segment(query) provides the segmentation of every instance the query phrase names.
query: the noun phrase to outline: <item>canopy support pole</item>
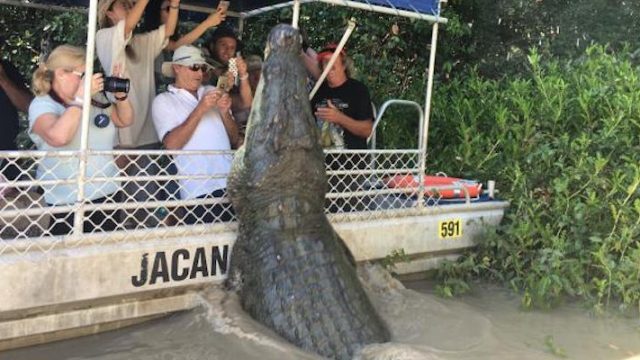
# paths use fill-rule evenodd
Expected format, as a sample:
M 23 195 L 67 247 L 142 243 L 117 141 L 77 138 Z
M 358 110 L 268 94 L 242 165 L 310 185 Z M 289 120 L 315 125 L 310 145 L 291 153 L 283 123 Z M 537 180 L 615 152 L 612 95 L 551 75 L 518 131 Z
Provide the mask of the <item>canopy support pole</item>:
M 300 0 L 294 0 L 293 5 L 292 28 L 293 27 L 297 29 L 299 28 L 299 24 L 300 6 Z
M 95 48 L 95 42 L 97 11 L 97 0 L 90 0 L 89 4 L 87 41 L 85 63 L 85 74 L 83 79 L 84 83 L 82 116 L 81 121 L 81 134 L 79 166 L 77 179 L 76 206 L 73 229 L 73 235 L 75 239 L 81 239 L 83 231 L 84 215 L 85 183 L 88 158 L 89 156 L 88 151 L 89 121 L 91 106 L 91 87 L 93 75 L 93 67 Z M 111 69 L 104 69 L 108 72 Z
M 346 44 L 356 26 L 356 22 L 354 18 L 351 18 L 349 21 L 348 26 L 345 32 L 336 49 L 332 55 L 327 65 L 323 70 L 314 87 L 309 95 L 309 99 L 311 100 L 318 90 L 326 78 L 330 70 L 333 66 L 339 55 Z
M 439 22 L 434 22 L 432 28 L 432 32 L 428 70 L 428 77 L 424 110 L 424 125 L 421 140 L 419 144 L 420 152 L 420 172 L 418 175 L 419 186 L 418 201 L 418 207 L 421 208 L 425 206 L 424 201 L 424 180 L 426 169 L 427 152 L 428 144 L 428 135 L 430 119 L 431 105 L 436 53 Z
M 238 20 L 238 36 L 239 40 L 242 40 L 244 31 L 245 19 L 242 17 L 241 16 Z

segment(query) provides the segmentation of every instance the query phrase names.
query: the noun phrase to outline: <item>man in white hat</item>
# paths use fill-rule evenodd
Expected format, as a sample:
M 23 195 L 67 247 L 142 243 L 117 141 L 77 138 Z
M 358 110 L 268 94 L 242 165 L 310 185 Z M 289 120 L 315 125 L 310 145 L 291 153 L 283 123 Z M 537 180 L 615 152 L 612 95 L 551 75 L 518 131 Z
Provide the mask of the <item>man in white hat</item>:
M 204 73 L 210 68 L 199 49 L 193 46 L 181 46 L 174 52 L 172 61 L 163 63 L 162 68 L 163 75 L 175 79 L 174 83 L 168 86 L 168 90 L 155 98 L 152 107 L 152 117 L 158 135 L 167 150 L 229 150 L 238 146 L 241 142 L 236 124 L 230 112 L 231 100 L 228 94 L 214 87 L 202 85 Z M 208 175 L 203 179 L 180 179 L 180 195 L 182 199 L 223 197 L 226 189 L 226 176 L 231 166 L 231 155 L 208 155 L 195 154 L 174 156 L 179 175 Z M 230 204 L 209 206 L 201 205 L 189 209 L 185 222 L 191 224 L 202 222 L 212 222 L 216 219 L 223 220 L 230 220 L 232 212 L 225 210 Z

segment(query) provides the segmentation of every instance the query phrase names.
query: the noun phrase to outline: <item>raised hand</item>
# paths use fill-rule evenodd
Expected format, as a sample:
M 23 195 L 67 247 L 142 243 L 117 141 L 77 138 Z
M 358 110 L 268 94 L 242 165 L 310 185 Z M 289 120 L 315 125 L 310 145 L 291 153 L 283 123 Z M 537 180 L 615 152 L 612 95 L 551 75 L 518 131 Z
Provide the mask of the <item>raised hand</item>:
M 112 76 L 120 78 L 126 78 L 123 71 L 124 66 L 120 63 L 115 63 L 112 69 Z M 125 99 L 128 95 L 127 93 L 123 92 L 116 92 L 118 93 L 114 93 L 115 98 L 119 100 L 121 99 Z
M 247 76 L 248 74 L 248 68 L 246 63 L 242 57 L 243 56 L 238 55 L 236 58 L 236 64 L 239 78 L 243 78 Z
M 317 117 L 325 121 L 332 123 L 340 124 L 341 120 L 344 115 L 330 100 L 327 100 L 327 107 L 318 107 L 315 113 Z
M 92 75 L 91 88 L 91 97 L 104 89 L 104 79 L 102 73 L 96 73 Z M 84 90 L 84 79 L 82 79 L 78 88 L 76 92 L 76 97 L 82 98 Z
M 214 27 L 218 25 L 226 20 L 226 9 L 221 7 L 218 7 L 215 12 L 211 13 L 207 18 L 205 21 L 209 28 L 210 27 Z
M 198 109 L 204 113 L 217 106 L 218 102 L 222 96 L 222 91 L 217 89 L 208 92 L 201 98 L 197 106 Z

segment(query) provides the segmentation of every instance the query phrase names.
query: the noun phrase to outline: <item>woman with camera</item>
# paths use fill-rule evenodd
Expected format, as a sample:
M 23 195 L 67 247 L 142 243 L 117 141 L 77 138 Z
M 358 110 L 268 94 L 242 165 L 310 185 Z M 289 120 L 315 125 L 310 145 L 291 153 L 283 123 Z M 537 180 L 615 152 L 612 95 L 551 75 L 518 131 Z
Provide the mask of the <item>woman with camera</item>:
M 126 92 L 114 92 L 115 105 L 111 105 L 103 91 L 104 81 L 102 74 L 94 74 L 91 83 L 92 100 L 90 104 L 85 104 L 82 98 L 84 85 L 85 53 L 83 49 L 67 45 L 61 45 L 53 50 L 45 63 L 40 65 L 33 75 L 32 87 L 36 95 L 29 108 L 29 135 L 39 150 L 54 151 L 67 151 L 80 149 L 82 108 L 91 105 L 89 121 L 88 143 L 91 150 L 112 150 L 117 138 L 116 128 L 128 127 L 133 121 L 133 109 Z M 78 200 L 93 203 L 115 202 L 114 197 L 120 186 L 116 181 L 94 181 L 93 178 L 112 178 L 119 174 L 112 155 L 89 155 L 85 174 L 87 181 L 84 187 L 84 199 L 77 199 L 77 184 L 72 182 L 61 184 L 43 185 L 45 202 L 51 206 L 74 205 Z M 69 180 L 78 178 L 79 161 L 77 156 L 64 156 L 48 155 L 39 162 L 37 170 L 38 180 Z M 83 228 L 85 232 L 114 230 L 116 225 L 115 211 L 94 211 L 86 215 Z M 74 216 L 72 212 L 53 214 L 49 230 L 52 235 L 61 235 L 69 233 L 73 227 Z M 120 66 L 115 66 L 114 75 L 120 75 Z

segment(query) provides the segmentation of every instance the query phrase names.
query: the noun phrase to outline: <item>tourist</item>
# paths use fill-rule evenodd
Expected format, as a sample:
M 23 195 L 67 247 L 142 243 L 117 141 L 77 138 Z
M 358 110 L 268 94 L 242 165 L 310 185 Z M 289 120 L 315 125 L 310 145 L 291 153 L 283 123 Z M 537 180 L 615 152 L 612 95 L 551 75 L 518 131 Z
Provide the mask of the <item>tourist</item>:
M 328 74 L 325 81 L 321 86 L 311 101 L 316 117 L 322 121 L 337 125 L 343 132 L 343 146 L 347 149 L 367 149 L 367 140 L 373 129 L 373 112 L 369 92 L 366 86 L 359 81 L 351 78 L 350 61 L 343 49 Z M 330 44 L 318 53 L 318 61 L 323 70 L 335 51 L 336 45 Z
M 80 149 L 81 139 L 81 120 L 83 106 L 90 106 L 88 141 L 88 149 L 106 151 L 112 150 L 117 138 L 117 129 L 132 125 L 134 113 L 131 103 L 126 92 L 113 92 L 114 106 L 101 91 L 105 88 L 102 74 L 93 74 L 91 88 L 92 101 L 88 104 L 83 102 L 85 59 L 84 49 L 67 45 L 61 45 L 52 51 L 45 63 L 41 64 L 34 74 L 32 87 L 37 96 L 32 102 L 29 108 L 29 135 L 39 150 L 52 151 L 76 151 Z M 115 202 L 114 197 L 120 187 L 118 182 L 110 180 L 97 182 L 92 178 L 113 178 L 119 174 L 112 155 L 89 155 L 85 174 L 79 174 L 79 156 L 50 155 L 43 158 L 38 164 L 37 175 L 38 180 L 73 180 L 73 183 L 43 185 L 44 199 L 49 206 L 71 206 L 83 201 L 94 204 Z M 87 214 L 83 227 L 86 232 L 115 230 L 117 222 L 114 210 L 97 210 Z M 73 229 L 74 217 L 73 211 L 53 214 L 49 231 L 54 235 L 68 234 Z M 87 181 L 84 187 L 84 198 L 78 199 L 78 187 L 75 181 L 80 176 L 86 176 Z M 122 77 L 121 66 L 116 66 L 113 73 Z
M 30 103 L 33 97 L 25 85 L 25 81 L 14 66 L 7 61 L 0 60 L 0 111 L 1 115 L 0 150 L 17 150 L 16 138 L 19 131 L 19 120 L 18 111 L 27 112 Z M 0 174 L 9 180 L 16 180 L 20 175 L 20 169 L 13 163 L 0 158 Z
M 153 119 L 158 137 L 162 139 L 165 148 L 171 150 L 229 150 L 238 146 L 241 140 L 239 136 L 237 126 L 230 112 L 231 99 L 228 94 L 212 86 L 203 86 L 204 73 L 212 67 L 206 62 L 200 50 L 192 45 L 178 47 L 174 53 L 173 61 L 164 63 L 162 69 L 164 76 L 175 78 L 175 82 L 168 86 L 168 90 L 155 98 L 152 108 Z M 174 156 L 179 175 L 195 176 L 208 175 L 207 179 L 180 179 L 180 195 L 183 200 L 194 199 L 221 198 L 225 196 L 226 186 L 226 175 L 231 169 L 231 155 L 181 155 Z M 226 221 L 232 220 L 233 212 L 228 204 L 216 204 L 212 206 L 200 205 L 188 208 L 185 220 L 186 224 L 207 223 L 217 220 Z
M 156 87 L 154 75 L 154 62 L 168 42 L 169 37 L 174 33 L 177 21 L 180 0 L 170 0 L 168 18 L 166 23 L 151 31 L 137 34 L 132 34 L 144 12 L 149 0 L 137 0 L 134 5 L 130 0 L 99 0 L 98 11 L 98 20 L 100 29 L 96 34 L 96 48 L 98 57 L 102 66 L 109 75 L 113 63 L 124 63 L 124 73 L 129 75 L 131 82 L 130 98 L 135 112 L 134 122 L 130 127 L 119 130 L 118 149 L 159 149 L 161 145 L 153 125 L 150 108 L 156 93 Z M 130 177 L 153 176 L 167 172 L 165 159 L 161 156 L 134 155 L 118 157 L 118 164 Z M 137 180 L 125 182 L 123 192 L 126 200 L 144 203 L 155 200 L 162 200 L 166 198 L 162 183 L 155 180 Z M 153 210 L 142 207 L 127 215 L 124 221 L 128 229 L 142 224 L 146 227 L 155 227 L 162 220 L 152 214 Z
M 321 86 L 311 101 L 316 116 L 321 123 L 321 139 L 322 145 L 340 149 L 347 149 L 362 150 L 367 149 L 367 139 L 373 128 L 373 112 L 368 89 L 363 83 L 351 78 L 351 61 L 343 49 L 328 73 L 326 80 Z M 367 158 L 361 154 L 328 154 L 327 159 L 328 167 L 333 171 L 345 171 L 361 170 L 367 167 Z M 362 174 L 348 174 L 344 175 L 333 175 L 328 179 L 332 192 L 341 193 L 345 191 L 354 192 L 360 191 L 366 177 Z M 336 198 L 329 207 L 329 212 L 345 212 L 365 210 L 369 201 L 367 197 Z M 323 70 L 338 47 L 334 44 L 330 44 L 318 53 L 318 62 Z
M 124 63 L 124 73 L 129 75 L 131 79 L 131 88 L 129 96 L 134 107 L 135 117 L 133 125 L 119 131 L 119 146 L 126 148 L 157 148 L 158 141 L 150 113 L 150 105 L 155 96 L 154 61 L 168 43 L 168 39 L 174 32 L 177 21 L 180 0 L 171 0 L 169 7 L 169 13 L 166 25 L 161 25 L 155 30 L 140 34 L 132 34 L 141 18 L 149 0 L 139 0 L 134 5 L 128 0 L 99 0 L 98 18 L 100 29 L 96 35 L 96 51 L 99 59 L 108 76 L 114 63 Z
M 234 114 L 240 111 L 250 109 L 253 98 L 249 81 L 249 76 L 246 63 L 239 53 L 241 49 L 241 45 L 233 29 L 226 26 L 219 26 L 213 33 L 207 44 L 213 67 L 214 81 L 222 88 L 229 91 L 232 97 L 232 110 Z M 234 69 L 231 65 L 235 62 L 235 69 L 238 74 L 233 74 Z
M 252 97 L 254 96 L 261 76 L 262 64 L 262 59 L 257 55 L 249 55 L 246 60 L 248 77 Z M 236 109 L 233 113 L 235 119 L 239 129 L 240 137 L 244 140 L 249 117 L 251 111 L 251 107 L 241 109 Z
M 248 73 L 249 77 L 249 84 L 252 92 L 252 96 L 254 96 L 261 76 L 262 66 L 262 60 L 260 56 L 256 55 L 249 55 L 246 60 Z

